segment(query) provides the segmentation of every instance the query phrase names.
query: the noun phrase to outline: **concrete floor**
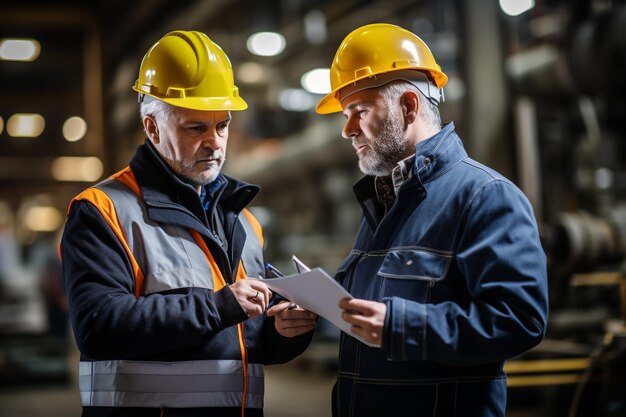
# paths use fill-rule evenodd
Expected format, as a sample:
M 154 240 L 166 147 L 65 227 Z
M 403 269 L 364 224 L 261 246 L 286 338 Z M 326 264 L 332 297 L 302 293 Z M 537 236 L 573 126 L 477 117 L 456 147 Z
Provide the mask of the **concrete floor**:
M 266 367 L 265 417 L 331 417 L 331 392 L 335 379 L 335 374 L 323 373 L 313 369 L 305 369 L 291 365 Z
M 265 410 L 265 417 L 326 417 L 331 415 L 330 396 L 335 377 L 334 373 L 326 370 L 322 365 L 319 355 L 326 355 L 334 352 L 337 348 L 311 345 L 304 355 L 288 364 L 266 367 Z M 80 416 L 81 409 L 77 386 L 74 380 L 67 384 L 45 385 L 36 386 L 30 385 L 15 387 L 6 386 L 0 387 L 0 417 L 67 417 Z M 73 353 L 68 360 L 74 377 L 77 367 L 78 357 Z

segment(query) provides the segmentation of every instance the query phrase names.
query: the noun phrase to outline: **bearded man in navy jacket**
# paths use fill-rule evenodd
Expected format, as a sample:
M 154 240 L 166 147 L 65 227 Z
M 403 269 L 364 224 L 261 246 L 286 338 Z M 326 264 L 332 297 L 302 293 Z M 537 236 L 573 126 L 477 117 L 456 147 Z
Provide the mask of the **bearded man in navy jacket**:
M 336 52 L 330 71 L 332 91 L 316 106 L 319 114 L 342 112 L 346 119 L 342 135 L 353 143 L 364 177 L 353 189 L 364 213 L 353 249 L 339 268 L 336 278 L 355 298 L 341 301 L 344 320 L 351 324 L 353 332 L 375 346 L 371 347 L 342 332 L 340 341 L 339 374 L 333 393 L 333 416 L 407 416 L 504 417 L 506 406 L 506 379 L 503 369 L 504 361 L 537 345 L 544 335 L 548 315 L 546 257 L 541 246 L 532 207 L 522 192 L 501 174 L 469 158 L 452 122 L 442 126 L 438 108 L 447 79 L 428 47 L 418 36 L 395 25 L 373 24 L 356 29 L 346 37 Z

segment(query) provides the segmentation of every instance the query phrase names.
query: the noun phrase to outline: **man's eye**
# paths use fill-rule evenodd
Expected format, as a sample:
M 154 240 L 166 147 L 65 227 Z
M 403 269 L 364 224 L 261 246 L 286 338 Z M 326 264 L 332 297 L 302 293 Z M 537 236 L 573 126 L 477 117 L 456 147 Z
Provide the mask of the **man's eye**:
M 228 125 L 225 123 L 217 125 L 216 130 L 219 132 L 224 132 L 227 128 Z
M 204 129 L 203 126 L 191 126 L 187 128 L 190 132 L 195 133 L 200 133 L 205 130 Z

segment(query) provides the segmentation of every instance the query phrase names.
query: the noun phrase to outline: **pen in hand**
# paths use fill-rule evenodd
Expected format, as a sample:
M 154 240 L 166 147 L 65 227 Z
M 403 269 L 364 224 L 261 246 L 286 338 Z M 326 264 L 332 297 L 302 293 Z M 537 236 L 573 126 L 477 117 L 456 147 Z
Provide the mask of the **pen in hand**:
M 280 271 L 272 265 L 270 263 L 266 263 L 265 268 L 275 277 L 284 277 L 285 275 Z M 289 306 L 285 309 L 288 310 L 293 310 L 299 307 L 296 303 L 290 302 Z
M 266 263 L 265 268 L 275 277 L 282 277 L 285 275 L 281 272 L 276 268 L 270 264 L 268 263 Z

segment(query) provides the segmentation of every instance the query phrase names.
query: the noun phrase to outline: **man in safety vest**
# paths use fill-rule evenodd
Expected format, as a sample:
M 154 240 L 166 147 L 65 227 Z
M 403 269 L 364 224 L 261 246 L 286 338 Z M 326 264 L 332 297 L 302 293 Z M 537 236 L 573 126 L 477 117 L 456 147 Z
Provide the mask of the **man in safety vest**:
M 262 227 L 246 208 L 260 189 L 219 173 L 225 158 L 231 112 L 248 108 L 234 84 L 231 64 L 222 49 L 203 33 L 190 31 L 172 31 L 155 43 L 144 56 L 133 90 L 139 93 L 140 113 L 147 139 L 137 150 L 128 167 L 78 195 L 71 203 L 62 241 L 62 259 L 73 329 L 81 354 L 79 384 L 84 416 L 263 416 L 264 364 L 283 363 L 302 353 L 310 343 L 316 315 L 282 302 L 270 307 L 271 292 L 259 278 L 264 276 Z
M 364 213 L 353 250 L 340 266 L 336 277 L 354 298 L 341 301 L 344 320 L 352 325 L 352 330 L 373 346 L 369 346 L 342 332 L 338 379 L 333 392 L 333 416 L 408 416 L 503 417 L 506 405 L 506 384 L 503 361 L 536 345 L 544 335 L 548 315 L 546 257 L 541 246 L 532 207 L 521 191 L 501 174 L 469 158 L 452 122 L 442 126 L 438 108 L 447 79 L 423 39 L 404 29 L 391 24 L 372 24 L 356 29 L 347 36 L 337 50 L 330 71 L 332 91 L 318 103 L 317 113 L 342 112 L 346 119 L 342 135 L 353 143 L 364 178 L 353 188 Z

